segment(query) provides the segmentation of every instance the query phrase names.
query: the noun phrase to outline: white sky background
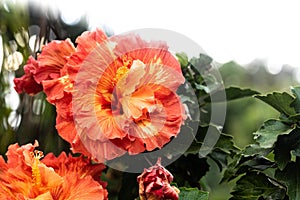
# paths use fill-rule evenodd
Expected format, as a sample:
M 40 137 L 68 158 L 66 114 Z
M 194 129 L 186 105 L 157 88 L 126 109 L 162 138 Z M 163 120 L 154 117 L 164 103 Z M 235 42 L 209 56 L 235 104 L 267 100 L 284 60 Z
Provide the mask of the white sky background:
M 111 0 L 100 1 L 86 0 L 82 1 L 62 0 L 46 0 L 52 5 L 58 5 L 65 17 L 72 21 L 79 17 L 83 13 L 87 12 L 92 28 L 105 25 L 112 29 L 115 34 L 141 28 L 162 28 L 177 32 L 182 34 L 193 40 L 201 46 L 209 56 L 218 62 L 223 63 L 233 60 L 242 65 L 247 64 L 256 59 L 264 59 L 266 63 L 273 71 L 280 70 L 281 66 L 285 64 L 300 68 L 300 2 L 285 0 L 207 0 L 132 0 L 115 1 Z M 45 0 L 41 0 L 44 4 Z

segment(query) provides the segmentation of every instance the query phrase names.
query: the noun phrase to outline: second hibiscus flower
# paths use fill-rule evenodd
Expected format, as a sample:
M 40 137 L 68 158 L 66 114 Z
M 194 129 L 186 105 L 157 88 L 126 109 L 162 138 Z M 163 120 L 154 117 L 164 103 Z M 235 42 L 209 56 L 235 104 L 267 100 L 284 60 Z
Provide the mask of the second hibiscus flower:
M 53 64 L 53 69 L 60 69 L 60 76 L 42 81 L 43 89 L 47 96 L 48 101 L 56 105 L 58 114 L 57 119 L 57 128 L 60 135 L 66 140 L 71 143 L 73 151 L 83 153 L 103 162 L 122 155 L 127 152 L 131 154 L 137 154 L 146 151 L 151 151 L 157 148 L 161 148 L 170 141 L 171 137 L 176 137 L 185 118 L 184 110 L 179 97 L 176 93 L 177 88 L 185 81 L 178 61 L 168 50 L 167 45 L 163 42 L 146 42 L 140 36 L 133 34 L 120 35 L 107 38 L 100 29 L 93 32 L 86 32 L 76 40 L 78 44 L 75 51 L 69 51 L 61 56 L 68 61 Z M 53 48 L 44 48 L 44 55 L 52 55 L 51 51 L 57 52 L 58 46 L 52 45 Z

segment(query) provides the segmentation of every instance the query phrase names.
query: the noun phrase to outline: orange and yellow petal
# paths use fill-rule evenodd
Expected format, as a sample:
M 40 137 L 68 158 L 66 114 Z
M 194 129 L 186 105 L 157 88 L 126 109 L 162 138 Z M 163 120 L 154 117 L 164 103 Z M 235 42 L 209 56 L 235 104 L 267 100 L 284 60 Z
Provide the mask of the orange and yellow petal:
M 83 33 L 76 39 L 76 43 L 78 44 L 76 48 L 77 48 L 77 52 L 79 52 L 85 57 L 99 44 L 107 40 L 107 37 L 103 30 L 99 29 L 94 30 L 96 31 L 87 31 Z
M 36 150 L 32 151 L 37 147 L 38 143 L 33 144 L 22 145 L 21 147 L 16 144 L 10 146 L 7 154 L 8 156 L 8 160 L 7 164 L 2 158 L 0 161 L 1 169 L 5 169 L 5 171 L 0 171 L 0 197 L 6 197 L 5 199 L 15 200 L 26 199 L 51 199 L 55 200 L 68 199 L 82 200 L 80 199 L 107 199 L 107 195 L 106 184 L 100 180 L 101 173 L 104 168 L 104 164 L 91 164 L 91 160 L 82 156 L 74 159 L 70 154 L 68 158 L 64 152 L 57 158 L 51 154 L 46 157 L 45 163 L 39 160 L 43 157 L 43 153 Z M 26 165 L 29 169 L 22 167 Z M 17 163 L 10 164 L 10 163 L 15 162 Z M 17 165 L 21 163 L 22 165 Z
M 91 176 L 87 176 L 82 178 L 80 178 L 78 174 L 74 173 L 67 174 L 69 175 L 64 176 L 64 184 L 60 187 L 56 188 L 56 189 L 51 191 L 51 194 L 54 200 L 83 200 L 81 199 L 89 200 L 93 200 L 97 199 L 102 200 L 107 200 L 108 198 L 108 194 L 107 190 L 102 187 L 98 182 L 94 181 L 92 177 Z
M 64 176 L 68 174 L 69 173 L 75 173 L 80 174 L 81 179 L 82 178 L 87 176 L 91 176 L 96 180 L 104 187 L 106 187 L 106 183 L 101 181 L 100 180 L 100 176 L 102 172 L 105 168 L 105 165 L 101 163 L 93 164 L 89 158 L 85 157 L 82 155 L 78 157 L 74 157 L 70 155 L 71 154 L 67 155 L 65 154 L 67 153 L 63 152 L 57 157 L 52 153 L 47 154 L 43 160 L 41 161 L 49 167 L 53 168 L 60 176 Z
M 67 39 L 63 41 L 59 41 L 55 40 L 43 47 L 42 52 L 38 57 L 38 61 L 39 67 L 34 76 L 36 82 L 40 84 L 42 81 L 55 79 L 61 77 L 61 71 L 64 66 L 67 62 L 69 58 L 75 50 L 75 48 L 73 44 L 70 39 Z

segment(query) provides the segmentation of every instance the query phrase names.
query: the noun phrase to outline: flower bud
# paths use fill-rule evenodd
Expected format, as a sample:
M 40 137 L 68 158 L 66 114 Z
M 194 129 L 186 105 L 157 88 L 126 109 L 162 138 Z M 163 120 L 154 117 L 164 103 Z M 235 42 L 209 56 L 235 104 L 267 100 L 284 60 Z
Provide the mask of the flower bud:
M 161 165 L 161 161 L 159 157 L 157 164 L 147 169 L 146 168 L 142 174 L 138 176 L 137 180 L 139 184 L 139 191 L 140 199 L 143 200 L 178 200 L 179 189 L 174 186 L 171 186 L 170 183 L 172 182 L 173 178 L 172 174 Z

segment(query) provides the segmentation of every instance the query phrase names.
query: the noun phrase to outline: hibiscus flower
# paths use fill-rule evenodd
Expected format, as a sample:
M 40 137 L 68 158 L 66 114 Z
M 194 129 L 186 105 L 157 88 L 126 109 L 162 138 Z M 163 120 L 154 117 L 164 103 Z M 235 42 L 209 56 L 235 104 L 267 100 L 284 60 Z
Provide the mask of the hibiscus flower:
M 111 37 L 91 52 L 85 60 L 78 73 L 75 85 L 75 91 L 73 95 L 73 113 L 76 124 L 76 130 L 85 146 L 93 156 L 100 160 L 106 159 L 102 152 L 116 151 L 120 149 L 131 154 L 135 154 L 147 151 L 151 151 L 157 148 L 162 148 L 170 139 L 178 134 L 184 118 L 184 111 L 176 90 L 185 81 L 181 71 L 180 65 L 176 59 L 169 51 L 165 43 L 161 42 L 147 42 L 143 40 L 137 35 L 130 34 Z M 107 149 L 102 150 L 98 143 L 107 141 L 111 142 L 106 144 Z
M 61 70 L 68 58 L 75 49 L 71 41 L 68 39 L 64 41 L 54 41 L 43 47 L 42 52 L 38 57 L 36 61 L 31 55 L 29 58 L 26 65 L 24 66 L 24 70 L 25 74 L 22 77 L 14 79 L 15 87 L 16 91 L 19 93 L 25 92 L 31 95 L 33 95 L 43 90 L 42 81 L 47 80 L 51 80 L 57 78 L 61 76 Z
M 48 48 L 44 48 L 41 55 L 51 55 L 59 57 L 59 62 L 55 62 L 53 57 L 47 61 L 47 57 L 43 56 L 40 62 L 44 63 L 44 73 L 39 73 L 37 83 L 41 83 L 48 101 L 56 106 L 57 112 L 56 127 L 60 136 L 71 144 L 73 152 L 78 152 L 92 157 L 101 162 L 120 156 L 126 153 L 136 154 L 161 148 L 170 141 L 172 137 L 176 137 L 185 118 L 184 110 L 179 97 L 176 93 L 177 88 L 185 81 L 178 61 L 168 50 L 167 45 L 163 42 L 146 42 L 140 36 L 133 34 L 120 35 L 107 38 L 103 31 L 97 29 L 96 31 L 86 32 L 76 39 L 77 46 L 73 53 L 69 47 L 66 51 L 57 50 L 58 46 L 49 44 Z M 59 69 L 60 74 L 54 73 Z
M 57 158 L 52 154 L 48 154 L 42 161 L 43 153 L 34 149 L 39 145 L 36 141 L 35 144 L 28 144 L 20 147 L 18 144 L 10 145 L 7 154 L 7 164 L 1 156 L 0 158 L 0 199 L 15 200 L 35 199 L 36 200 L 51 200 L 96 199 L 107 199 L 107 192 L 105 188 L 106 184 L 101 182 L 99 178 L 104 167 L 104 164 L 96 164 L 92 165 L 90 160 L 86 158 L 67 156 L 64 152 Z

